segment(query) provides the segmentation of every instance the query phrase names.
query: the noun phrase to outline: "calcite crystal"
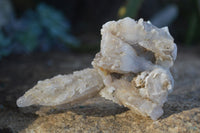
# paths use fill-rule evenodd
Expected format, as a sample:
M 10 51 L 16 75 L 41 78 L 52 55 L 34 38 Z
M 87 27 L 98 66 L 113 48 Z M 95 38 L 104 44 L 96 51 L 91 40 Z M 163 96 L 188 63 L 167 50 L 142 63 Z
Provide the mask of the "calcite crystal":
M 37 85 L 36 85 L 31 89 L 24 94 L 24 96 L 20 97 L 17 101 L 17 106 L 22 107 L 33 105 L 53 106 L 67 103 L 76 101 L 78 100 L 87 99 L 97 94 L 104 86 L 102 79 L 95 69 L 88 69 L 90 68 L 74 72 L 73 74 L 65 75 L 59 75 L 54 77 L 50 79 L 47 79 L 43 81 L 38 81 Z
M 170 73 L 169 69 L 173 64 L 176 57 L 177 49 L 176 45 L 173 40 L 166 27 L 159 29 L 154 26 L 149 22 L 145 22 L 141 19 L 137 22 L 129 18 L 125 18 L 116 22 L 117 21 L 112 21 L 105 24 L 101 30 L 102 36 L 101 46 L 101 50 L 96 56 L 92 63 L 95 69 L 97 69 L 100 74 L 104 80 L 103 80 L 105 88 L 101 90 L 100 94 L 107 99 L 109 99 L 116 103 L 123 105 L 140 114 L 146 116 L 150 116 L 154 120 L 160 117 L 163 113 L 162 107 L 164 102 L 167 100 L 168 93 L 172 91 L 173 85 L 174 80 Z
M 97 53 L 92 63 L 93 68 L 75 72 L 69 75 L 59 75 L 50 79 L 38 82 L 38 84 L 28 91 L 21 97 L 17 101 L 17 105 L 21 107 L 33 105 L 38 105 L 53 106 L 87 99 L 99 93 L 103 97 L 123 106 L 127 107 L 136 113 L 149 117 L 154 120 L 158 119 L 163 113 L 162 105 L 166 102 L 168 94 L 172 92 L 174 81 L 169 69 L 173 66 L 173 65 L 176 58 L 177 48 L 172 37 L 169 32 L 167 27 L 162 28 L 158 28 L 152 25 L 149 21 L 147 22 L 143 21 L 143 19 L 136 21 L 130 18 L 125 18 L 118 21 L 111 21 L 104 24 L 101 32 L 102 36 L 100 53 Z

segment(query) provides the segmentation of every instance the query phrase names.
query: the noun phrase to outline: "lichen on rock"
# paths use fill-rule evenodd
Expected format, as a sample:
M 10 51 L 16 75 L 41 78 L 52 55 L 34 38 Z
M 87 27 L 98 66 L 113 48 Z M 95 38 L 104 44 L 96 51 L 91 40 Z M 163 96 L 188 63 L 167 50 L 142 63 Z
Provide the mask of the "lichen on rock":
M 35 104 L 38 105 L 53 106 L 72 102 L 76 100 L 85 100 L 98 93 L 103 97 L 116 103 L 127 107 L 134 112 L 142 115 L 151 117 L 154 120 L 158 119 L 163 113 L 162 105 L 166 102 L 168 94 L 172 92 L 174 81 L 169 69 L 172 67 L 176 58 L 177 48 L 172 37 L 169 32 L 167 27 L 161 28 L 154 27 L 150 22 L 146 22 L 141 19 L 137 21 L 130 18 L 125 18 L 118 21 L 110 21 L 103 25 L 101 32 L 102 36 L 100 53 L 97 53 L 92 63 L 94 69 L 87 69 L 76 72 L 72 75 L 57 76 L 51 79 L 48 79 L 40 82 L 23 96 L 17 100 L 17 105 L 21 107 L 27 106 Z

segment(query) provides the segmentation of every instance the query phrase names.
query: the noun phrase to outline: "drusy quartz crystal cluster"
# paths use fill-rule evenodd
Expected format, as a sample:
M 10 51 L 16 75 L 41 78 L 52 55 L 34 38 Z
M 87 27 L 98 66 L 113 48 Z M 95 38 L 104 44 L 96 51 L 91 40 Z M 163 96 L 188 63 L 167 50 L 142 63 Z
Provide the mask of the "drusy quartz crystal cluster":
M 22 107 L 33 105 L 54 106 L 81 100 L 86 100 L 94 96 L 99 93 L 103 97 L 128 108 L 135 113 L 147 116 L 154 120 L 158 119 L 163 113 L 162 105 L 166 102 L 168 94 L 172 92 L 174 81 L 169 69 L 173 66 L 173 65 L 176 58 L 177 48 L 172 37 L 169 32 L 167 27 L 161 28 L 157 28 L 148 21 L 146 22 L 142 19 L 136 20 L 129 18 L 125 18 L 117 21 L 111 21 L 104 24 L 101 30 L 102 39 L 100 52 L 96 54 L 95 58 L 92 62 L 93 68 L 87 68 L 83 70 L 74 72 L 73 74 L 65 75 L 59 75 L 52 78 L 40 81 L 33 88 L 29 90 L 21 97 L 17 101 L 17 106 Z

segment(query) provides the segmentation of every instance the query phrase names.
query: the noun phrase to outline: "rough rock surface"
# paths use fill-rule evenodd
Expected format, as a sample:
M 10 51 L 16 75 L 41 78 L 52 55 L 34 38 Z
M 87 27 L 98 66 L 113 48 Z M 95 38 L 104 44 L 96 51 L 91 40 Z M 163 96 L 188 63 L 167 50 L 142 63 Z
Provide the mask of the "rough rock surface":
M 80 70 L 86 67 L 90 67 L 87 65 L 92 61 L 92 57 L 87 55 L 80 55 L 78 56 L 68 55 L 61 53 L 52 53 L 47 56 L 47 54 L 39 54 L 27 57 L 9 58 L 0 62 L 0 92 L 0 132 L 6 132 L 10 133 L 15 132 L 25 133 L 34 132 L 39 133 L 70 132 L 133 132 L 144 133 L 154 132 L 187 133 L 200 133 L 200 73 L 199 48 L 190 49 L 186 49 L 180 49 L 178 55 L 175 65 L 173 69 L 175 84 L 174 91 L 169 95 L 168 100 L 164 105 L 164 115 L 156 121 L 134 114 L 129 109 L 125 108 L 99 97 L 90 100 L 80 104 L 77 104 L 70 108 L 63 106 L 59 109 L 51 108 L 44 108 L 28 107 L 24 109 L 16 107 L 15 100 L 36 83 L 40 79 L 44 79 L 59 74 L 63 74 L 70 73 L 75 70 Z M 38 110 L 37 113 L 41 115 L 36 115 L 34 110 Z M 45 111 L 49 113 L 44 114 Z

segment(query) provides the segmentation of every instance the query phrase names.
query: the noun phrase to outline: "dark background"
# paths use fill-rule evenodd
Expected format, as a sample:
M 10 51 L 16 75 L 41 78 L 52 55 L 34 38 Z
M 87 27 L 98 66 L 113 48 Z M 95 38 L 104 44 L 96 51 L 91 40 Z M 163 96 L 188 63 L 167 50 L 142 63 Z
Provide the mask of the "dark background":
M 187 47 L 198 46 L 200 42 L 199 32 L 200 28 L 199 24 L 200 20 L 200 0 L 194 0 L 191 1 L 187 0 L 100 0 L 102 1 L 94 0 L 27 0 L 0 0 L 0 7 L 0 58 L 4 58 L 11 55 L 29 54 L 33 52 L 38 52 L 59 51 L 81 53 L 89 53 L 93 54 L 98 52 L 101 38 L 100 33 L 101 26 L 106 22 L 112 20 L 117 20 L 127 16 L 135 19 L 144 18 L 144 20 L 149 20 L 155 25 L 159 27 L 168 26 L 169 30 L 179 47 Z M 47 22 L 47 26 L 43 23 L 43 21 Z M 68 27 L 64 26 L 66 23 Z M 50 31 L 56 31 L 56 33 Z

